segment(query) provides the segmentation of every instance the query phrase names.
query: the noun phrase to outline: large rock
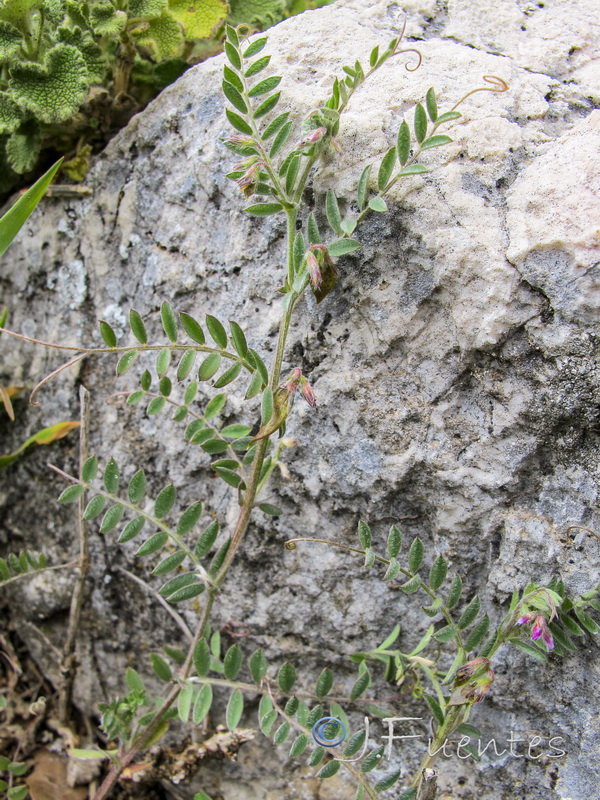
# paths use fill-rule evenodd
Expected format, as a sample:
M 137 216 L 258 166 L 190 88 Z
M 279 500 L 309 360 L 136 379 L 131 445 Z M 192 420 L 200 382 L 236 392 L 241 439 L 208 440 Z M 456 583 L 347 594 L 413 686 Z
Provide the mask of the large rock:
M 286 552 L 282 543 L 292 536 L 313 536 L 354 544 L 357 520 L 369 520 L 381 551 L 390 522 L 399 521 L 407 538 L 418 534 L 426 544 L 428 563 L 441 552 L 483 598 L 492 619 L 501 617 L 513 589 L 560 574 L 574 593 L 598 584 L 600 551 L 593 537 L 566 535 L 569 524 L 600 529 L 598 509 L 598 222 L 600 174 L 597 47 L 598 28 L 593 0 L 476 4 L 460 0 L 447 4 L 407 2 L 408 38 L 424 55 L 421 69 L 407 72 L 400 57 L 378 72 L 353 98 L 338 136 L 344 158 L 321 166 L 308 199 L 322 221 L 324 194 L 331 187 L 350 204 L 361 170 L 392 145 L 400 122 L 433 84 L 444 110 L 492 73 L 511 84 L 508 94 L 475 93 L 462 107 L 464 118 L 452 127 L 453 144 L 423 157 L 433 172 L 399 183 L 388 215 L 371 215 L 357 231 L 364 249 L 340 261 L 341 278 L 334 292 L 318 307 L 310 297 L 299 308 L 290 335 L 285 365 L 303 367 L 319 396 L 317 413 L 298 403 L 287 428 L 301 443 L 286 455 L 290 478 L 275 474 L 268 496 L 286 511 L 275 521 L 257 513 L 214 616 L 215 627 L 235 620 L 248 652 L 261 645 L 274 661 L 294 660 L 306 686 L 326 664 L 335 665 L 349 687 L 352 678 L 342 654 L 373 647 L 400 621 L 405 652 L 427 626 L 416 599 L 397 594 L 349 555 L 314 544 Z M 2 286 L 12 329 L 53 342 L 99 343 L 96 320 L 103 317 L 122 333 L 130 306 L 139 310 L 159 337 L 158 306 L 166 298 L 179 310 L 240 321 L 255 347 L 270 360 L 281 306 L 275 290 L 284 276 L 284 228 L 280 219 L 255 220 L 242 214 L 242 197 L 225 177 L 233 160 L 219 139 L 228 133 L 220 87 L 222 56 L 192 69 L 114 139 L 91 169 L 89 199 L 46 199 L 3 261 Z M 582 800 L 599 795 L 598 648 L 586 638 L 578 654 L 543 667 L 512 651 L 500 653 L 493 693 L 473 716 L 487 738 L 532 737 L 562 736 L 562 758 L 495 758 L 481 766 L 454 758 L 442 762 L 442 797 Z M 172 479 L 183 502 L 204 499 L 208 515 L 231 527 L 236 515 L 236 499 L 212 474 L 206 454 L 183 443 L 182 426 L 105 402 L 106 396 L 135 384 L 131 376 L 115 382 L 111 359 L 88 360 L 77 375 L 65 373 L 43 390 L 39 409 L 17 405 L 18 423 L 5 431 L 9 447 L 33 429 L 77 414 L 77 379 L 93 391 L 92 449 L 105 460 L 112 454 L 129 477 L 138 466 L 147 469 L 157 487 Z M 123 691 L 123 669 L 128 663 L 147 673 L 146 652 L 180 640 L 169 616 L 117 568 L 132 567 L 133 546 L 120 547 L 92 527 L 93 571 L 81 639 L 76 701 L 89 713 L 94 704 Z M 393 36 L 402 24 L 396 2 L 344 1 L 286 21 L 269 33 L 273 70 L 285 76 L 284 97 L 298 122 L 325 99 L 335 73 Z M 44 548 L 58 561 L 76 550 L 72 511 L 53 503 L 61 483 L 44 469 L 47 459 L 76 470 L 74 441 L 52 451 L 32 452 L 3 476 L 4 546 Z M 259 740 L 243 748 L 239 765 L 202 773 L 205 788 L 232 798 L 353 797 L 345 779 L 319 787 L 306 767 L 292 774 L 284 750 Z M 11 619 L 35 656 L 52 675 L 56 668 L 38 630 L 58 644 L 63 636 L 71 586 L 68 573 L 47 573 L 10 591 Z M 4 375 L 13 383 L 31 382 L 60 363 L 57 353 L 4 338 Z M 257 421 L 257 403 L 246 404 L 233 392 L 225 418 Z M 395 751 L 404 768 L 414 768 L 423 746 Z M 182 612 L 193 627 L 195 610 Z

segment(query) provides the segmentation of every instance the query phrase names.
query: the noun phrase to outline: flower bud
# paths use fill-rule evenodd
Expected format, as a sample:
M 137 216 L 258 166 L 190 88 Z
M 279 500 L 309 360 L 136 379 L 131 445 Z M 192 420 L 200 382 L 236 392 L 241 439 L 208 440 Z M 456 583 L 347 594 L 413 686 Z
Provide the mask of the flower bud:
M 318 289 L 322 282 L 322 275 L 319 266 L 318 260 L 312 252 L 307 253 L 307 269 L 310 281 L 314 289 Z
M 229 144 L 240 147 L 248 147 L 255 146 L 256 142 L 252 136 L 241 134 L 235 134 L 224 140 L 227 144 Z
M 314 409 L 317 407 L 317 403 L 316 398 L 308 380 L 304 377 L 302 377 L 300 382 L 301 390 L 302 395 L 308 404 Z

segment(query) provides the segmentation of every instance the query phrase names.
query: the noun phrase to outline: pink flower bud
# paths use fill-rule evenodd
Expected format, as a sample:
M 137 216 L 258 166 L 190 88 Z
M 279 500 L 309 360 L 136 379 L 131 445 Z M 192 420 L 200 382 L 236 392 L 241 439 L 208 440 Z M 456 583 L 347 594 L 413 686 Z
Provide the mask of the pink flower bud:
M 516 624 L 519 625 L 523 625 L 527 624 L 531 622 L 535 619 L 535 615 L 531 614 L 527 614 L 521 617 L 520 617 Z
M 236 182 L 246 198 L 250 197 L 255 191 L 257 183 L 259 179 L 261 167 L 263 166 L 263 162 L 255 160 L 250 164 L 247 170 Z M 248 158 L 245 162 L 240 162 L 236 165 L 236 169 L 244 169 L 246 164 L 253 160 Z
M 322 282 L 322 276 L 317 258 L 315 256 L 311 251 L 307 255 L 307 269 L 310 281 L 314 289 L 318 289 Z
M 320 141 L 324 137 L 328 130 L 324 127 L 318 127 L 307 134 L 303 137 L 301 141 L 297 143 L 295 147 L 298 149 L 311 145 L 315 144 Z
M 314 409 L 317 407 L 317 403 L 316 398 L 308 380 L 304 376 L 301 379 L 301 392 L 304 398 L 309 405 Z
M 289 395 L 293 394 L 296 390 L 300 382 L 302 377 L 302 373 L 300 368 L 293 368 L 285 380 L 280 385 L 280 389 L 284 390 Z
M 227 144 L 230 144 L 236 146 L 245 147 L 254 146 L 256 143 L 254 139 L 250 136 L 242 134 L 235 134 L 224 140 Z

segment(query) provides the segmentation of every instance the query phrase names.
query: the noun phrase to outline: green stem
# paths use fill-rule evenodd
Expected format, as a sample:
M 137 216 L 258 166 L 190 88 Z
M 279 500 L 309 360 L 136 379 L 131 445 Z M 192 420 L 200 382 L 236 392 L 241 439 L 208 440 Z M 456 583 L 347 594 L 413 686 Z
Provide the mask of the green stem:
M 294 260 L 294 245 L 296 233 L 297 208 L 293 208 L 286 210 L 287 220 L 287 255 L 288 263 L 287 276 L 287 282 L 291 292 L 295 277 Z

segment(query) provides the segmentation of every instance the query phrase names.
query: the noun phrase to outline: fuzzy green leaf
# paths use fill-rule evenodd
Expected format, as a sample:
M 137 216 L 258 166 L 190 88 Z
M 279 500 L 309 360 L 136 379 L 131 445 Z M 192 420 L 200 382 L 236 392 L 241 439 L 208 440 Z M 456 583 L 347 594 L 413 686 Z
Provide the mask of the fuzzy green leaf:
M 167 0 L 129 0 L 128 9 L 130 16 L 135 17 L 140 17 L 148 19 L 159 16 L 167 9 Z
M 97 473 L 98 467 L 98 462 L 96 457 L 92 456 L 86 460 L 82 468 L 82 480 L 87 483 L 91 483 L 95 478 Z
M 257 685 L 260 685 L 267 672 L 268 665 L 262 649 L 258 649 L 249 657 L 249 666 L 250 672 L 254 681 Z
M 465 648 L 466 652 L 474 650 L 484 639 L 488 631 L 490 622 L 487 613 L 477 624 L 470 633 L 465 643 Z
M 320 674 L 316 686 L 316 694 L 320 699 L 326 696 L 330 692 L 333 685 L 333 674 L 329 668 L 325 667 Z
M 194 691 L 194 687 L 192 685 L 188 685 L 181 690 L 177 699 L 177 709 L 180 720 L 185 723 L 188 721 L 190 715 Z
M 371 169 L 371 165 L 368 165 L 363 171 L 359 180 L 357 191 L 357 199 L 359 210 L 362 211 L 366 206 L 369 184 Z
M 248 78 L 253 76 L 257 74 L 267 67 L 271 59 L 271 55 L 266 55 L 257 60 L 251 64 L 245 72 L 245 77 Z
M 277 678 L 279 686 L 282 692 L 289 694 L 296 680 L 296 671 L 293 665 L 288 662 L 286 662 L 280 667 Z
M 150 19 L 139 31 L 135 37 L 137 42 L 150 50 L 155 61 L 162 61 L 178 56 L 182 51 L 184 39 L 179 23 L 169 11 L 164 11 L 161 15 Z
M 258 119 L 264 116 L 268 113 L 273 110 L 279 101 L 281 95 L 280 91 L 267 98 L 258 106 L 253 115 L 254 119 Z
M 235 689 L 230 696 L 227 706 L 226 713 L 226 722 L 229 730 L 234 730 L 237 726 L 241 718 L 243 712 L 244 702 L 243 695 L 240 689 Z
M 272 76 L 265 79 L 256 84 L 253 88 L 249 90 L 248 95 L 250 97 L 257 97 L 272 91 L 279 85 L 282 80 L 280 76 Z
M 132 331 L 137 340 L 142 344 L 147 344 L 148 339 L 146 329 L 143 321 L 139 313 L 134 309 L 131 308 L 129 318 Z
M 411 594 L 415 592 L 420 588 L 421 582 L 420 578 L 417 574 L 415 576 L 403 584 L 401 585 L 401 589 L 408 594 Z
M 205 556 L 209 552 L 217 538 L 219 527 L 218 522 L 214 521 L 204 530 L 195 548 L 195 553 L 196 557 L 201 558 Z
M 382 197 L 376 196 L 371 198 L 368 205 L 374 211 L 381 213 L 388 211 L 387 205 Z
M 0 21 L 0 61 L 8 60 L 12 56 L 16 54 L 21 47 L 25 44 L 22 33 L 16 27 L 5 21 Z
M 384 191 L 390 179 L 396 162 L 396 148 L 393 147 L 388 150 L 383 159 L 378 174 L 378 187 L 380 191 Z
M 201 381 L 206 381 L 213 377 L 220 367 L 221 361 L 221 356 L 217 353 L 212 353 L 205 358 L 201 364 L 198 371 L 198 379 Z
M 214 383 L 214 388 L 222 388 L 233 382 L 237 378 L 241 371 L 242 367 L 242 362 L 236 362 L 224 372 L 219 377 Z
M 361 772 L 366 773 L 371 771 L 377 767 L 383 756 L 384 752 L 384 747 L 382 746 L 370 752 L 363 761 L 361 767 Z
M 365 690 L 369 687 L 371 681 L 370 676 L 368 669 L 366 669 L 363 673 L 359 675 L 352 688 L 350 695 L 350 700 L 355 700 L 363 694 Z
M 151 665 L 155 673 L 159 679 L 165 682 L 169 682 L 172 677 L 171 669 L 161 656 L 153 652 L 150 656 Z
M 87 521 L 94 519 L 103 511 L 107 500 L 102 495 L 95 495 L 89 502 L 83 514 L 83 519 Z
M 401 548 L 402 538 L 400 530 L 395 525 L 391 525 L 387 541 L 387 552 L 390 559 L 397 558 Z
M 143 470 L 138 470 L 131 479 L 128 486 L 128 496 L 131 503 L 139 504 L 145 494 L 146 486 L 146 477 Z
M 108 323 L 103 320 L 100 320 L 99 325 L 101 335 L 105 343 L 109 347 L 115 347 L 117 342 L 116 334 L 113 329 Z
M 81 53 L 72 45 L 58 44 L 47 52 L 42 65 L 31 61 L 18 61 L 11 66 L 9 86 L 14 95 L 19 98 L 19 104 L 31 111 L 37 119 L 47 123 L 59 123 L 75 115 L 89 88 L 85 61 Z
M 203 506 L 201 502 L 197 502 L 186 509 L 179 521 L 177 529 L 177 533 L 182 536 L 187 534 L 192 530 L 199 520 L 202 513 Z
M 246 212 L 254 216 L 267 216 L 275 214 L 279 212 L 284 208 L 280 203 L 258 203 L 244 209 Z
M 347 743 L 343 753 L 344 758 L 349 758 L 356 754 L 363 746 L 366 736 L 366 730 L 361 730 L 353 735 Z
M 454 638 L 456 630 L 453 625 L 446 625 L 446 626 L 437 631 L 433 636 L 438 642 L 443 643 L 447 642 Z
M 111 458 L 106 465 L 103 476 L 103 480 L 106 491 L 110 493 L 115 493 L 118 489 L 120 474 L 118 466 L 114 459 Z
M 222 23 L 226 17 L 229 9 L 226 0 L 168 0 L 169 11 L 183 28 L 185 38 L 189 41 L 211 38 Z
M 134 554 L 139 557 L 144 557 L 152 554 L 163 547 L 167 543 L 168 538 L 167 534 L 159 531 L 143 543 Z
M 330 256 L 337 258 L 348 254 L 354 252 L 362 246 L 360 242 L 351 238 L 343 238 L 335 241 L 328 246 Z
M 41 150 L 41 136 L 38 128 L 34 123 L 30 123 L 29 130 L 21 130 L 13 132 L 8 138 L 5 145 L 6 160 L 12 169 L 19 174 L 23 174 L 30 171 L 34 168 Z
M 195 725 L 199 725 L 206 716 L 212 704 L 213 696 L 212 686 L 209 684 L 204 684 L 201 689 L 194 704 L 192 716 Z
M 243 57 L 247 59 L 250 58 L 259 53 L 263 50 L 267 42 L 267 37 L 263 37 L 258 39 L 257 39 L 250 44 L 243 53 Z
M 264 131 L 261 137 L 262 141 L 266 141 L 277 133 L 287 121 L 290 113 L 286 111 L 276 117 L 272 120 Z
M 66 488 L 61 494 L 58 499 L 58 502 L 64 503 L 68 503 L 73 502 L 79 499 L 85 491 L 85 487 L 80 485 L 73 485 Z
M 290 757 L 297 757 L 301 755 L 306 749 L 310 741 L 308 736 L 302 733 L 294 739 L 289 752 Z
M 451 585 L 446 602 L 446 607 L 449 609 L 453 608 L 458 602 L 460 598 L 462 591 L 463 584 L 462 583 L 462 579 L 460 575 L 456 574 L 453 579 Z
M 434 135 L 425 140 L 422 145 L 423 150 L 432 148 L 444 145 L 453 141 L 450 136 L 442 135 Z
M 248 351 L 247 341 L 243 331 L 236 321 L 230 321 L 231 340 L 235 350 L 241 358 L 246 358 Z
M 453 111 L 449 112 L 446 112 L 439 116 L 436 121 L 438 126 L 439 125 L 459 118 L 463 115 L 460 112 Z
M 419 144 L 423 142 L 426 136 L 428 123 L 427 119 L 427 115 L 421 103 L 416 105 L 415 111 L 414 126 L 416 138 Z
M 389 789 L 398 782 L 402 774 L 402 770 L 399 770 L 386 776 L 377 782 L 374 787 L 374 791 L 378 793 L 385 791 Z
M 116 371 L 117 376 L 121 376 L 125 374 L 133 365 L 137 359 L 138 355 L 138 351 L 131 350 L 124 353 L 119 360 L 117 364 Z
M 205 638 L 201 638 L 195 645 L 193 659 L 195 668 L 199 676 L 205 676 L 208 672 L 210 668 L 211 658 L 210 648 L 208 643 Z
M 166 574 L 179 566 L 184 561 L 186 556 L 183 551 L 178 551 L 166 557 L 153 569 L 152 574 L 161 575 Z
M 199 323 L 190 315 L 184 312 L 180 312 L 180 319 L 185 332 L 191 339 L 201 345 L 205 345 L 205 340 L 204 333 Z
M 0 92 L 0 134 L 10 134 L 17 130 L 23 118 L 23 114 L 17 103 L 5 92 Z
M 226 678 L 232 681 L 236 679 L 242 666 L 242 658 L 243 660 L 242 651 L 237 643 L 231 646 L 227 651 L 223 660 L 224 672 Z
M 427 91 L 426 98 L 426 104 L 428 115 L 432 122 L 436 122 L 438 115 L 438 111 L 434 88 L 432 87 Z
M 226 395 L 223 393 L 221 393 L 216 395 L 210 400 L 205 409 L 204 414 L 205 419 L 209 419 L 213 418 L 218 415 L 224 406 L 226 401 Z
M 273 141 L 270 151 L 270 157 L 273 158 L 282 149 L 290 135 L 294 124 L 290 121 L 286 121 L 279 129 Z
M 186 573 L 184 574 L 180 574 L 170 579 L 161 586 L 159 590 L 159 594 L 164 597 L 169 597 L 175 593 L 185 588 L 188 588 L 193 585 L 202 585 L 197 583 L 197 577 L 195 573 Z
M 422 542 L 418 536 L 413 541 L 409 550 L 408 559 L 410 573 L 416 573 L 419 569 L 423 561 L 424 553 L 424 547 Z
M 543 664 L 547 664 L 547 656 L 540 650 L 527 642 L 520 641 L 513 639 L 509 639 L 510 643 L 523 652 Z
M 330 761 L 318 772 L 316 777 L 320 779 L 326 779 L 334 776 L 339 771 L 341 764 L 338 760 L 334 759 Z
M 108 509 L 103 518 L 100 529 L 100 533 L 107 533 L 113 530 L 118 525 L 122 518 L 124 511 L 124 506 L 117 504 Z
M 411 175 L 422 174 L 428 172 L 428 169 L 424 165 L 418 164 L 414 164 L 409 166 L 408 166 L 399 171 L 398 176 L 406 176 Z
M 166 516 L 172 508 L 176 499 L 176 491 L 174 486 L 171 484 L 162 489 L 158 495 L 155 502 L 154 513 L 157 518 L 160 519 Z
M 443 583 L 447 575 L 448 563 L 440 554 L 433 563 L 430 570 L 429 581 L 430 588 L 435 592 Z
M 475 595 L 465 609 L 462 614 L 459 620 L 458 625 L 459 631 L 469 626 L 476 618 L 479 612 L 481 603 L 479 597 Z
M 164 408 L 166 404 L 166 401 L 164 397 L 157 397 L 151 399 L 147 407 L 146 412 L 148 415 L 152 415 L 159 414 Z
M 337 198 L 334 191 L 330 189 L 327 193 L 326 198 L 326 215 L 330 226 L 335 233 L 339 236 L 343 236 L 344 232 L 341 226 L 341 215 Z
M 397 148 L 399 161 L 402 166 L 407 162 L 410 155 L 410 148 L 411 140 L 410 129 L 407 122 L 403 121 L 399 129 L 397 140 Z
M 132 520 L 126 525 L 118 539 L 118 543 L 124 543 L 131 540 L 140 533 L 144 526 L 145 522 L 145 517 L 139 516 Z
M 222 88 L 226 97 L 237 110 L 244 114 L 248 114 L 248 107 L 239 90 L 229 82 L 224 80 L 222 83 Z

